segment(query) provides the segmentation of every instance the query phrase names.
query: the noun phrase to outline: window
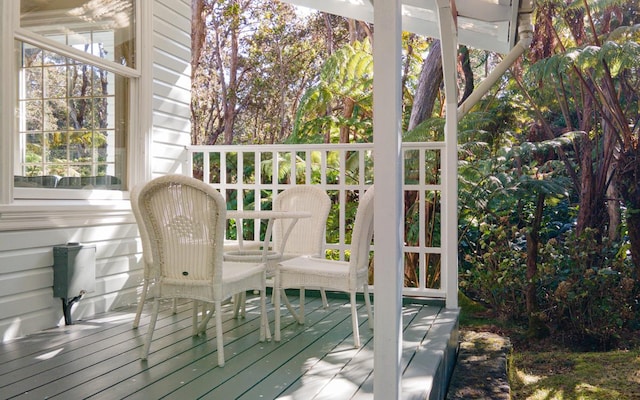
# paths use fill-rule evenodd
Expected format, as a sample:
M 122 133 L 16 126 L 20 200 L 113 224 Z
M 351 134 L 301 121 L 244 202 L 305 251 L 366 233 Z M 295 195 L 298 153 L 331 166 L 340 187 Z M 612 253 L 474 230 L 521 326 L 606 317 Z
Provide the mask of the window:
M 20 4 L 20 27 L 23 33 L 17 37 L 16 44 L 20 59 L 18 63 L 18 112 L 17 147 L 14 159 L 14 188 L 126 190 L 132 82 L 136 75 L 134 53 L 135 45 L 134 0 L 86 1 L 72 0 L 49 2 L 34 0 L 22 0 Z

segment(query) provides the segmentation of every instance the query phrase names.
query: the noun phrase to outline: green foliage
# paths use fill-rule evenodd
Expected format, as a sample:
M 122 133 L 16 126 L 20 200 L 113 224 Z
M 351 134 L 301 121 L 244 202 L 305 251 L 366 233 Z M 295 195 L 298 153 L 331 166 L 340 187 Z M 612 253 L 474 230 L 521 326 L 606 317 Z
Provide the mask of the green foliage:
M 307 90 L 301 99 L 297 112 L 292 134 L 288 141 L 292 143 L 323 143 L 326 131 L 330 134 L 331 142 L 339 142 L 339 128 L 346 125 L 358 132 L 360 137 L 370 137 L 372 128 L 372 96 L 373 74 L 373 58 L 369 41 L 365 40 L 341 48 L 325 61 L 320 71 L 318 82 Z M 354 116 L 347 118 L 332 110 L 340 110 L 339 104 L 347 97 L 355 102 Z
M 581 236 L 571 232 L 564 240 L 550 240 L 541 249 L 540 265 L 543 271 L 538 283 L 541 306 L 549 325 L 562 335 L 568 343 L 580 346 L 587 350 L 604 350 L 616 345 L 623 330 L 640 328 L 639 304 L 640 286 L 631 276 L 632 265 L 629 256 L 620 253 L 619 244 L 600 239 L 596 230 L 587 230 Z M 594 265 L 585 269 L 583 265 Z
M 468 237 L 473 237 L 473 249 L 469 248 L 460 263 L 460 289 L 470 297 L 488 305 L 503 318 L 512 318 L 525 315 L 523 296 L 525 278 L 524 275 L 526 259 L 526 254 L 518 244 L 523 240 L 523 231 L 514 226 L 510 226 L 504 219 L 490 223 L 481 223 L 467 233 Z

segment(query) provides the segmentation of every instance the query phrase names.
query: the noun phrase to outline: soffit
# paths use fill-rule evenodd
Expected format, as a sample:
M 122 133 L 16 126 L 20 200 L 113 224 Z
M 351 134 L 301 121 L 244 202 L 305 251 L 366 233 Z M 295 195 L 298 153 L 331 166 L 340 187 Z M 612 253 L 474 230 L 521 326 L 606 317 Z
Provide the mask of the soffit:
M 531 0 L 451 0 L 451 4 L 457 11 L 458 42 L 471 48 L 502 53 L 507 53 L 517 42 L 518 24 L 529 25 L 533 6 Z M 401 0 L 402 6 L 402 30 L 434 38 L 439 38 L 440 32 L 438 25 L 438 6 L 436 0 Z M 285 2 L 345 17 L 372 23 L 374 19 L 374 8 L 372 0 L 283 0 Z

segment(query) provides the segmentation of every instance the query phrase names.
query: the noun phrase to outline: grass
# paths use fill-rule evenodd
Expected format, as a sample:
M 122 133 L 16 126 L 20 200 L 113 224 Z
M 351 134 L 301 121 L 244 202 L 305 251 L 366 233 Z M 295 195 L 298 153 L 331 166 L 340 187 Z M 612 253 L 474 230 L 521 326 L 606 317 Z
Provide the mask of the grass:
M 619 350 L 595 353 L 591 352 L 580 353 L 563 350 L 544 352 L 514 350 L 509 375 L 513 399 L 551 400 L 623 400 L 640 399 L 640 350 Z
M 626 349 L 615 350 L 606 352 L 585 352 L 575 351 L 555 344 L 549 339 L 535 343 L 521 339 L 524 335 L 520 327 L 505 325 L 502 321 L 494 320 L 483 306 L 461 295 L 460 300 L 461 313 L 460 320 L 460 328 L 474 330 L 490 330 L 511 338 L 513 349 L 509 362 L 509 378 L 512 400 L 640 400 L 640 347 L 637 340 Z

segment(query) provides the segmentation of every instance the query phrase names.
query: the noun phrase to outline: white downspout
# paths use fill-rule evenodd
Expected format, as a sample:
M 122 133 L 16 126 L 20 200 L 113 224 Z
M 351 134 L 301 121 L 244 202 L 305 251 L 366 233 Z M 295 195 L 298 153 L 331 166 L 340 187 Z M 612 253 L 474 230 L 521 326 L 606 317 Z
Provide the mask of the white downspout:
M 471 94 L 457 109 L 457 118 L 459 122 L 463 116 L 467 114 L 472 107 L 480 100 L 514 63 L 523 53 L 529 49 L 533 38 L 533 27 L 531 24 L 531 19 L 530 14 L 526 14 L 521 17 L 519 32 L 520 39 L 512 49 L 490 73 L 474 90 Z

